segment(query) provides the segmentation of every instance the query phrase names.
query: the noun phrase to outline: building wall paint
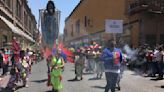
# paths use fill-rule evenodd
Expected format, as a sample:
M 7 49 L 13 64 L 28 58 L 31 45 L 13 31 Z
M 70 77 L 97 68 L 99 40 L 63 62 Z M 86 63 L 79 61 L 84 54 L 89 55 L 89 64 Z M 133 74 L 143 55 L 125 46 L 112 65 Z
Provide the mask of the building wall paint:
M 100 31 L 105 30 L 105 19 L 125 19 L 126 21 L 125 10 L 125 4 L 124 0 L 84 0 L 78 7 L 74 12 L 69 18 L 66 22 L 65 29 L 67 29 L 68 33 L 68 38 L 67 36 L 66 40 L 71 40 L 83 35 L 88 35 L 86 34 L 94 33 Z M 75 24 L 78 19 L 80 20 L 80 34 L 77 33 L 75 29 Z M 90 26 L 89 24 L 86 28 L 84 25 L 85 16 L 87 16 L 87 19 L 90 20 Z M 71 30 L 71 25 L 73 24 L 74 26 L 74 35 L 73 38 L 70 34 Z M 116 4 L 118 5 L 115 5 Z
M 73 40 L 83 36 L 83 35 L 93 33 L 104 30 L 105 20 L 106 19 L 120 19 L 124 20 L 124 24 L 126 24 L 124 27 L 124 31 L 127 30 L 127 29 L 130 31 L 121 35 L 127 35 L 121 38 L 125 39 L 129 39 L 130 43 L 128 44 L 131 45 L 133 47 L 137 47 L 140 45 L 140 41 L 141 42 L 145 43 L 147 39 L 146 40 L 146 35 L 151 34 L 155 34 L 156 38 L 156 43 L 159 43 L 160 41 L 160 36 L 158 35 L 164 34 L 164 30 L 163 32 L 164 26 L 164 16 L 162 15 L 156 14 L 157 18 L 154 17 L 150 14 L 145 15 L 145 13 L 141 12 L 137 13 L 133 15 L 128 15 L 127 13 L 129 4 L 135 0 L 83 0 L 82 2 L 67 19 L 65 23 L 65 28 L 67 31 L 68 36 L 66 38 L 65 36 L 65 41 L 69 43 Z M 75 29 L 75 24 L 78 19 L 80 19 L 80 34 L 77 33 Z M 84 25 L 84 17 L 87 16 L 91 21 L 91 25 L 90 25 L 86 27 Z M 73 30 L 74 32 L 74 36 L 72 36 L 70 35 L 72 30 L 71 27 L 72 23 L 74 26 Z M 128 27 L 128 26 L 132 26 L 131 27 L 129 30 Z M 142 33 L 142 37 L 141 39 L 141 35 Z M 106 38 L 110 38 L 112 37 L 108 37 Z M 135 23 L 130 23 L 133 22 Z M 142 24 L 141 22 L 142 20 Z
M 32 37 L 33 35 L 38 36 L 35 34 L 37 34 L 36 30 L 38 31 L 36 27 L 37 25 L 36 26 L 36 21 L 34 17 L 29 9 L 31 9 L 27 6 L 26 5 L 26 0 L 18 0 L 19 1 L 21 5 L 21 17 L 17 17 L 16 14 L 16 5 L 17 1 L 16 3 L 17 0 L 13 0 L 11 0 L 11 7 L 9 8 L 6 3 L 3 3 L 2 0 L 0 2 L 0 3 L 2 6 L 0 8 L 0 12 L 1 10 L 4 14 L 4 15 L 9 17 L 13 22 L 12 24 L 16 26 L 18 25 L 20 29 L 30 36 Z M 11 29 L 2 21 L 0 19 L 0 31 L 1 29 L 4 30 L 0 32 L 1 39 L 3 34 L 7 34 L 8 42 L 11 42 L 12 36 L 16 36 L 20 41 L 20 42 L 24 42 L 24 45 L 22 46 L 23 48 L 29 45 L 26 45 L 31 43 L 31 42 L 27 40 L 26 39 L 26 38 L 21 36 L 14 33 L 12 33 Z M 27 28 L 25 24 L 24 23 L 24 17 L 27 17 L 33 20 L 34 21 L 31 21 L 32 26 L 33 24 L 32 28 Z M 0 47 L 2 47 L 2 40 L 0 40 Z M 24 10 L 27 14 L 27 16 L 24 16 Z

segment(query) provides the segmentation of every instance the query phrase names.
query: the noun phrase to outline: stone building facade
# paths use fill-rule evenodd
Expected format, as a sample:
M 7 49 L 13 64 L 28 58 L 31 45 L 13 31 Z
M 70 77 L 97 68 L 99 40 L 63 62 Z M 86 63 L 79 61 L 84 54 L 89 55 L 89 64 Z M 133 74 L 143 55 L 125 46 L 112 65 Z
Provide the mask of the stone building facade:
M 39 34 L 39 30 L 37 28 L 37 23 L 35 18 L 31 11 L 31 9 L 29 8 L 27 0 L 0 0 L 0 47 L 5 47 L 11 44 L 12 37 L 15 36 L 20 44 L 23 50 L 24 49 L 29 48 L 30 46 L 36 42 L 37 42 Z

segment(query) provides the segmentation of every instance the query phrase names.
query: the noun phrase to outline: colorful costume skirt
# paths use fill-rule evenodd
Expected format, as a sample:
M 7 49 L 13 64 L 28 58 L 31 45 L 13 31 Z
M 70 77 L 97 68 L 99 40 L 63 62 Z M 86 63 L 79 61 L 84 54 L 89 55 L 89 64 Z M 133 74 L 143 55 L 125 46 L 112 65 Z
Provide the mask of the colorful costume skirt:
M 59 90 L 63 88 L 62 83 L 61 85 L 61 81 L 62 77 L 61 79 L 62 69 L 53 69 L 50 74 L 51 83 L 53 87 L 55 90 Z

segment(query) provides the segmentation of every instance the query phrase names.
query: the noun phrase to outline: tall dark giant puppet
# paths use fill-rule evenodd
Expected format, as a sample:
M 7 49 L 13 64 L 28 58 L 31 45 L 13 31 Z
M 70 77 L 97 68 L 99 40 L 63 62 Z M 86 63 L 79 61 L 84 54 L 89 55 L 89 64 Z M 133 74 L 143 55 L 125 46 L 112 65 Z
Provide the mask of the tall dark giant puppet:
M 60 11 L 56 10 L 55 6 L 53 1 L 49 0 L 47 4 L 47 5 L 46 9 L 44 9 L 40 10 L 41 23 L 42 37 L 43 47 L 46 48 L 53 49 L 54 45 L 55 44 L 59 44 L 57 43 L 58 41 L 59 27 L 60 15 Z
M 62 70 L 61 67 L 63 67 L 64 62 L 63 60 L 58 58 L 59 59 L 55 59 L 57 54 L 57 50 L 55 54 L 53 54 L 53 50 L 58 48 L 58 41 L 59 27 L 60 15 L 60 11 L 59 11 L 56 9 L 53 1 L 49 0 L 47 4 L 47 5 L 46 9 L 42 9 L 38 12 L 40 12 L 41 25 L 42 35 L 42 43 L 44 50 L 44 54 L 46 58 L 48 71 L 48 80 L 47 85 L 50 86 L 50 84 L 51 84 L 54 91 L 52 92 L 57 92 L 62 88 L 61 81 L 61 74 Z M 53 76 L 56 74 L 58 74 L 58 76 Z M 56 62 L 59 61 L 61 62 Z M 55 65 L 54 63 L 55 61 Z

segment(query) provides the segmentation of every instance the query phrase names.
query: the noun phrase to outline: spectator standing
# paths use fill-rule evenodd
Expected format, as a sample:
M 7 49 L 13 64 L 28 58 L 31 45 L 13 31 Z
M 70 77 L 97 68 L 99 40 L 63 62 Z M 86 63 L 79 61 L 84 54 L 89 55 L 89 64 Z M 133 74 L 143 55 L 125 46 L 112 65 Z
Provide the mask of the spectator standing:
M 2 67 L 3 64 L 3 54 L 1 50 L 0 51 L 0 70 L 3 66 Z
M 5 48 L 3 52 L 3 65 L 2 63 L 3 67 L 3 74 L 1 75 L 6 75 L 8 71 L 8 67 L 9 61 L 8 63 L 9 58 L 8 60 L 9 57 L 7 53 L 7 49 Z

